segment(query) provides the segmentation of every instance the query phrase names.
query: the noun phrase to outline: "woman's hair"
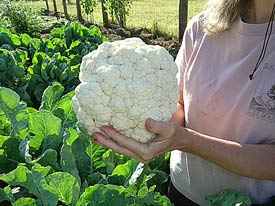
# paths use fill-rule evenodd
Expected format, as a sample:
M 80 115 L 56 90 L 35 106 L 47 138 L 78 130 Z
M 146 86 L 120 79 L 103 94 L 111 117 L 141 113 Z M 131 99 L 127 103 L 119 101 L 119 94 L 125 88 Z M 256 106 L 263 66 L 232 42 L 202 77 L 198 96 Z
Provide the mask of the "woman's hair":
M 214 35 L 225 31 L 231 28 L 233 22 L 237 20 L 244 13 L 249 10 L 251 0 L 209 0 L 204 9 L 202 17 L 202 26 L 204 30 L 207 35 Z

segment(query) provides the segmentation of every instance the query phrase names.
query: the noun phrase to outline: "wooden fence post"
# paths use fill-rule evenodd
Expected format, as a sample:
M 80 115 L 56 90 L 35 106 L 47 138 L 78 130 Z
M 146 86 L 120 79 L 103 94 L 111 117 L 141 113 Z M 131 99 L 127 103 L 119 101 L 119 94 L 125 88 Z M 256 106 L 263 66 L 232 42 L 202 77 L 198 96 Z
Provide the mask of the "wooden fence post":
M 46 6 L 48 14 L 50 13 L 50 10 L 48 0 L 45 0 L 46 4 Z
M 54 14 L 56 16 L 58 16 L 57 5 L 56 0 L 53 0 Z
M 76 0 L 77 15 L 77 17 L 80 22 L 84 22 L 83 15 L 82 17 L 81 7 L 80 0 Z
M 179 40 L 181 43 L 183 35 L 187 24 L 188 18 L 188 0 L 179 0 Z
M 67 20 L 71 20 L 70 19 L 68 12 L 67 5 L 67 1 L 66 0 L 62 0 L 63 8 L 65 17 Z

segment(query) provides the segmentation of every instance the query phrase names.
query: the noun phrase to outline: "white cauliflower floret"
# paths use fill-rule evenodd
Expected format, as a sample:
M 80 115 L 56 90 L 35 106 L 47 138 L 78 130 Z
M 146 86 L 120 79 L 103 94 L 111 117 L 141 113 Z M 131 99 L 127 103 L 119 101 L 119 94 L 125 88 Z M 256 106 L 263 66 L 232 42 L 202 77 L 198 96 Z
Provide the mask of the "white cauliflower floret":
M 176 109 L 176 104 L 178 100 L 178 89 L 176 76 L 177 72 L 177 68 L 172 57 L 167 50 L 160 46 L 146 45 L 140 38 L 129 38 L 129 39 L 103 43 L 94 51 L 83 57 L 79 77 L 81 82 L 75 90 L 76 94 L 73 98 L 73 107 L 77 115 L 79 123 L 85 127 L 89 133 L 96 132 L 101 125 L 111 125 L 117 130 L 128 136 L 142 142 L 147 142 L 154 138 L 154 134 L 150 133 L 145 126 L 145 122 L 146 118 L 152 118 L 158 120 L 167 121 L 171 115 Z

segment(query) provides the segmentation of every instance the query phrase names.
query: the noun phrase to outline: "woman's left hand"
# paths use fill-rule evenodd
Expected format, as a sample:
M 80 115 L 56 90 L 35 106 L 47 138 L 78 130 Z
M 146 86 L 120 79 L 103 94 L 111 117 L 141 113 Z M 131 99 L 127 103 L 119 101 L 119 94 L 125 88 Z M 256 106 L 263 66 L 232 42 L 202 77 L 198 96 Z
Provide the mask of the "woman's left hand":
M 104 126 L 100 127 L 101 132 L 95 132 L 91 135 L 94 137 L 93 143 L 112 149 L 113 151 L 136 159 L 141 162 L 147 163 L 148 162 L 157 156 L 169 151 L 180 148 L 184 147 L 184 138 L 178 138 L 182 135 L 180 135 L 182 127 L 177 124 L 172 122 L 168 122 L 158 121 L 151 119 L 147 119 L 145 123 L 148 130 L 149 131 L 156 134 L 156 137 L 151 141 L 147 143 L 142 143 L 138 141 L 120 133 L 110 126 Z

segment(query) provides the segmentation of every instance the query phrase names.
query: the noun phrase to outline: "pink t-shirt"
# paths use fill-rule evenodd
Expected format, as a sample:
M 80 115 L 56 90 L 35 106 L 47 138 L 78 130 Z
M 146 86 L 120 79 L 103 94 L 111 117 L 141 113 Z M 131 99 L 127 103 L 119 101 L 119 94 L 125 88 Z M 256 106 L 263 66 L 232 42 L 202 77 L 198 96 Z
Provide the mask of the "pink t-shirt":
M 263 44 L 267 24 L 247 24 L 240 20 L 236 21 L 231 30 L 212 37 L 205 35 L 200 25 L 200 14 L 189 21 L 183 40 L 182 46 L 176 59 L 179 69 L 178 79 L 181 87 L 183 88 L 186 126 L 198 132 L 219 138 L 247 144 L 270 144 L 275 142 L 275 29 L 272 33 L 265 56 L 252 81 L 248 79 L 249 75 L 253 70 L 260 54 Z M 275 196 L 275 182 L 256 180 L 236 175 L 199 157 L 176 150 L 171 153 L 171 179 L 174 185 L 180 192 L 201 206 L 206 206 L 205 197 L 209 195 L 213 195 L 224 189 L 234 189 L 250 196 L 253 203 L 265 203 L 271 196 Z

